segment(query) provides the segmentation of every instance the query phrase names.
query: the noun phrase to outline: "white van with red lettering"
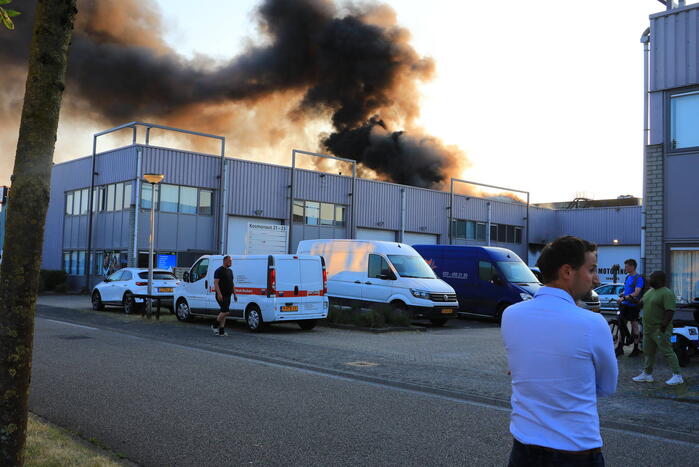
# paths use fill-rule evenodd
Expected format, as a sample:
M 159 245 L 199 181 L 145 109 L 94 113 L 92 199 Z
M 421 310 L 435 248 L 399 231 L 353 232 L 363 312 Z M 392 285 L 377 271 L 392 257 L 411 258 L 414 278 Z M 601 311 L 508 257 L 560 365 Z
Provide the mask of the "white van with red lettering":
M 328 313 L 327 278 L 323 259 L 319 256 L 305 255 L 231 255 L 237 301 L 231 301 L 229 318 L 246 321 L 248 328 L 254 332 L 258 332 L 269 323 L 296 322 L 303 330 L 310 330 L 316 326 L 318 319 L 325 319 Z M 177 318 L 182 321 L 189 321 L 194 317 L 215 318 L 219 312 L 219 306 L 216 300 L 214 286 L 214 273 L 223 263 L 224 255 L 206 255 L 199 258 L 195 264 L 185 274 L 183 280 L 175 290 L 173 299 Z

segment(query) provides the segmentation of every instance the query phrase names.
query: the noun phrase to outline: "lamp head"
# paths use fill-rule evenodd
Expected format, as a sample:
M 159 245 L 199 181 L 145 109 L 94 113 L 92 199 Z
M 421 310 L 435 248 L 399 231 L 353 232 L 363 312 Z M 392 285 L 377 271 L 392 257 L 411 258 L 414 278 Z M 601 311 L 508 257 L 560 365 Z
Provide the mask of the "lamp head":
M 146 181 L 153 184 L 157 184 L 161 182 L 164 178 L 164 174 L 158 174 L 148 173 L 143 176 Z

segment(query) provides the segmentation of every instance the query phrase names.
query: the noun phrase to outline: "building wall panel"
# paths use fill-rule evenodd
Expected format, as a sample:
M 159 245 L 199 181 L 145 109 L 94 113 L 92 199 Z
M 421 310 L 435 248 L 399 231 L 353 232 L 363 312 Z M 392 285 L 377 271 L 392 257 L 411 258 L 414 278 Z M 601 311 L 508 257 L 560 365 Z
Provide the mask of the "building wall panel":
M 255 211 L 261 211 L 260 216 L 268 218 L 283 219 L 288 219 L 289 209 L 289 194 L 290 168 L 276 166 L 248 161 L 236 160 L 231 160 L 228 172 L 229 179 L 227 197 L 228 215 L 251 216 L 256 216 Z
M 405 187 L 406 205 L 406 224 L 404 230 L 415 232 L 428 233 L 444 235 L 448 235 L 448 212 L 449 194 L 435 191 L 411 187 Z M 400 217 L 400 209 L 398 214 Z
M 355 218 L 358 227 L 363 227 L 379 229 L 400 230 L 400 211 L 401 207 L 400 186 L 392 184 L 375 181 L 357 179 L 357 210 Z
M 95 185 L 102 185 L 130 180 L 136 178 L 137 170 L 137 161 L 136 146 L 129 146 L 101 153 L 96 156 L 95 166 L 95 170 L 98 174 L 95 178 Z M 89 186 L 89 177 L 85 186 Z
M 544 244 L 550 242 L 559 236 L 561 232 L 560 223 L 555 210 L 530 206 L 529 212 L 530 224 L 530 243 Z
M 685 8 L 662 12 L 651 16 L 651 62 L 650 66 L 651 90 L 655 91 L 691 85 L 699 82 L 699 70 L 696 65 L 699 58 L 697 54 L 699 39 L 698 19 L 699 11 L 699 4 L 693 4 Z
M 666 156 L 666 192 L 665 237 L 667 241 L 691 239 L 695 240 L 699 238 L 699 186 L 697 182 L 697 174 L 699 174 L 699 154 Z
M 294 189 L 295 198 L 298 199 L 324 202 L 347 205 L 351 203 L 352 179 L 348 177 L 330 174 L 301 170 L 296 169 L 296 185 Z
M 142 157 L 143 173 L 161 173 L 165 175 L 163 183 L 216 189 L 219 187 L 220 157 L 190 152 L 150 146 L 136 145 L 137 150 L 142 150 Z
M 560 230 L 559 235 L 574 235 L 592 242 L 603 245 L 613 244 L 613 240 L 617 239 L 621 245 L 640 244 L 640 224 L 641 206 L 621 208 L 595 208 L 562 210 L 556 211 L 560 224 Z

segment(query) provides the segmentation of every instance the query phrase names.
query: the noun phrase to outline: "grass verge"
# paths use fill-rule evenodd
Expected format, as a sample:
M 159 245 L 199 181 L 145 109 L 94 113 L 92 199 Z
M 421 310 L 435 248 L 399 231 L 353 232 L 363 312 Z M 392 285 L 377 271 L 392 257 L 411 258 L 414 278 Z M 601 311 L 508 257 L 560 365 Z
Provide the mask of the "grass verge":
M 29 414 L 27 433 L 27 441 L 25 451 L 25 467 L 45 467 L 77 465 L 92 467 L 108 467 L 125 465 L 114 460 L 87 444 L 76 439 L 66 431 L 44 422 L 33 414 Z

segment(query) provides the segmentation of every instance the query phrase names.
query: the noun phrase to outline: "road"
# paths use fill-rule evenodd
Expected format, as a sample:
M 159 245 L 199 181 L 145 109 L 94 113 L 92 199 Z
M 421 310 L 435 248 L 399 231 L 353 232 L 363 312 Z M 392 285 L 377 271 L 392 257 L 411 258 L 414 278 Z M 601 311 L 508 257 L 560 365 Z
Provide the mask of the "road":
M 144 323 L 139 319 L 126 321 L 110 313 L 96 314 L 39 306 L 36 326 L 30 410 L 87 438 L 94 437 L 135 463 L 148 466 L 165 465 L 506 465 L 511 439 L 508 430 L 509 408 L 502 392 L 484 390 L 507 378 L 498 366 L 489 379 L 484 371 L 477 374 L 484 380 L 480 392 L 463 390 L 470 384 L 456 384 L 461 379 L 473 379 L 465 368 L 452 368 L 451 381 L 443 374 L 453 356 L 447 351 L 425 356 L 410 342 L 418 338 L 428 348 L 432 339 L 449 349 L 449 329 L 375 336 L 323 328 L 307 334 L 291 326 L 276 326 L 269 334 L 253 335 L 233 324 L 226 339 L 209 335 L 206 324 Z M 697 465 L 699 445 L 691 429 L 678 432 L 627 429 L 609 422 L 603 432 L 607 465 Z M 476 322 L 463 328 L 478 340 L 492 332 L 490 324 Z M 400 369 L 413 376 L 400 378 Z

